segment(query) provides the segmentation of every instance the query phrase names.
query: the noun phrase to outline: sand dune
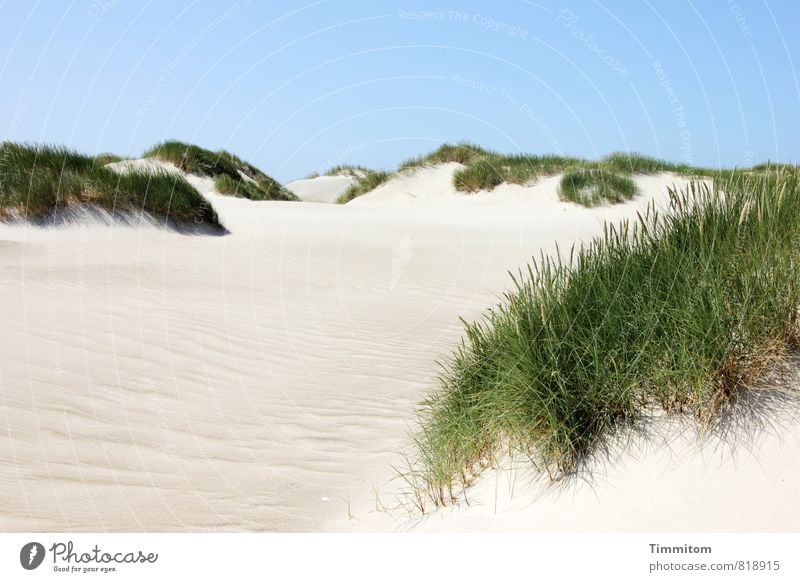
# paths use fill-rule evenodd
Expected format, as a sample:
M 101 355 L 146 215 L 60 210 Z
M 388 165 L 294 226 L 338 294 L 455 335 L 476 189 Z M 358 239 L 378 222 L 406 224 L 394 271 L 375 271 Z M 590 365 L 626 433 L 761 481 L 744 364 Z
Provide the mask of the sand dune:
M 468 503 L 436 510 L 422 516 L 409 514 L 410 498 L 353 525 L 355 531 L 380 531 L 384 530 L 432 532 L 441 531 L 503 532 L 520 531 L 592 532 L 605 531 L 632 532 L 795 532 L 800 525 L 800 518 L 793 509 L 793 498 L 800 481 L 796 460 L 800 454 L 800 419 L 796 395 L 782 398 L 773 394 L 754 399 L 742 416 L 750 418 L 725 434 L 699 435 L 690 422 L 656 420 L 649 427 L 651 434 L 618 441 L 609 455 L 595 460 L 577 476 L 562 483 L 553 484 L 533 472 L 525 461 L 484 474 L 468 492 Z M 797 372 L 791 389 L 797 391 Z
M 409 443 L 416 403 L 435 387 L 436 361 L 445 358 L 462 335 L 458 317 L 474 318 L 510 286 L 508 271 L 524 266 L 531 256 L 602 233 L 603 223 L 633 216 L 652 200 L 664 200 L 667 186 L 685 179 L 666 174 L 636 178 L 641 194 L 629 203 L 591 210 L 557 200 L 555 176 L 528 187 L 506 185 L 490 193 L 456 194 L 448 183 L 456 163 L 405 174 L 347 205 L 252 201 L 218 195 L 207 178 L 188 177 L 214 205 L 230 234 L 223 237 L 186 236 L 147 225 L 121 227 L 87 221 L 60 230 L 0 225 L 0 319 L 6 323 L 0 338 L 0 500 L 0 528 L 4 531 L 289 531 L 379 529 L 783 530 L 798 527 L 791 493 L 800 487 L 797 460 L 800 425 L 794 417 L 784 417 L 781 432 L 759 431 L 731 453 L 709 441 L 705 449 L 686 443 L 628 452 L 612 467 L 598 468 L 595 484 L 578 482 L 556 494 L 527 484 L 519 472 L 512 497 L 502 476 L 486 475 L 470 494 L 474 505 L 437 512 L 420 521 L 397 507 L 400 487 L 392 469 Z M 731 510 L 729 500 L 739 492 L 754 502 Z
M 386 182 L 368 193 L 349 202 L 354 205 L 369 204 L 403 203 L 408 204 L 430 202 L 441 202 L 449 199 L 459 202 L 467 201 L 466 194 L 457 192 L 453 184 L 453 174 L 458 170 L 465 167 L 461 164 L 452 162 L 445 164 L 412 168 L 401 171 Z
M 304 201 L 311 202 L 334 203 L 338 197 L 346 191 L 357 180 L 353 176 L 347 175 L 336 175 L 332 176 L 320 176 L 313 178 L 297 180 L 286 184 L 286 188 Z

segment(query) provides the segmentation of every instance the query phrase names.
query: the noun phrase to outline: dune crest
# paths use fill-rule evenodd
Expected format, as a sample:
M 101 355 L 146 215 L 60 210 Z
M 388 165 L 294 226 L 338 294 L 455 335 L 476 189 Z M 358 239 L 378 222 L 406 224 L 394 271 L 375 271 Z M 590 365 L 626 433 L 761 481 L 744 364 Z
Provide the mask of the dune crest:
M 512 285 L 507 272 L 525 266 L 531 257 L 601 234 L 605 222 L 635 217 L 652 200 L 665 200 L 667 187 L 686 185 L 688 179 L 666 173 L 635 177 L 640 194 L 626 203 L 590 209 L 557 199 L 558 175 L 525 186 L 505 185 L 472 195 L 453 191 L 452 176 L 460 164 L 452 163 L 403 173 L 373 191 L 345 205 L 255 201 L 218 194 L 212 178 L 183 174 L 216 209 L 231 234 L 223 238 L 193 237 L 147 229 L 90 229 L 83 233 L 0 225 L 0 284 L 3 288 L 0 384 L 3 388 L 0 459 L 8 477 L 0 482 L 0 526 L 5 531 L 321 531 L 361 529 L 570 529 L 578 523 L 564 512 L 586 511 L 585 529 L 776 529 L 796 527 L 786 491 L 800 488 L 800 473 L 786 460 L 796 455 L 797 420 L 787 420 L 789 437 L 752 441 L 773 467 L 767 473 L 755 459 L 710 459 L 706 448 L 687 460 L 662 455 L 642 462 L 632 457 L 612 472 L 597 473 L 601 488 L 577 486 L 562 495 L 544 495 L 536 488 L 510 497 L 487 475 L 469 496 L 474 506 L 441 510 L 419 522 L 399 507 L 402 491 L 392 467 L 402 465 L 414 428 L 416 403 L 433 389 L 439 367 L 463 334 L 459 317 L 473 319 Z M 753 486 L 773 506 L 761 514 L 742 508 L 737 514 L 683 512 L 683 521 L 653 509 L 653 484 L 666 479 L 676 486 L 658 489 L 661 508 L 705 502 L 723 486 L 741 490 Z M 134 160 L 114 164 L 118 172 L 132 166 L 178 171 L 164 162 Z M 517 493 L 527 487 L 522 476 L 515 481 Z
M 298 180 L 287 183 L 285 187 L 296 195 L 302 200 L 307 202 L 334 203 L 350 186 L 356 182 L 356 178 L 349 175 L 339 175 L 327 176 L 328 175 Z

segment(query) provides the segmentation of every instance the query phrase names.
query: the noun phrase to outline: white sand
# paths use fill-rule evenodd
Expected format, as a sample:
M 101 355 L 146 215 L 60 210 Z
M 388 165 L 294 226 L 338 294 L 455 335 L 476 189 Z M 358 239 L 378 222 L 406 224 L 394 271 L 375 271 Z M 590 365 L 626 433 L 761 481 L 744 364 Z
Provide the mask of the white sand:
M 448 201 L 464 204 L 468 203 L 471 197 L 456 191 L 453 185 L 453 174 L 464 166 L 457 163 L 448 163 L 436 166 L 403 170 L 397 175 L 367 194 L 355 199 L 349 203 L 354 205 L 399 203 L 401 204 L 440 203 Z
M 117 531 L 441 529 L 451 530 L 568 529 L 621 530 L 797 530 L 795 496 L 800 487 L 800 424 L 794 419 L 744 441 L 732 454 L 675 443 L 630 453 L 595 474 L 595 486 L 580 482 L 555 495 L 517 479 L 514 497 L 490 474 L 471 491 L 472 507 L 440 511 L 418 522 L 402 511 L 376 511 L 376 490 L 382 506 L 396 508 L 399 485 L 391 469 L 408 443 L 416 403 L 435 387 L 436 360 L 445 358 L 462 334 L 458 316 L 475 317 L 511 285 L 507 271 L 524 266 L 530 256 L 601 233 L 603 221 L 633 216 L 677 178 L 664 174 L 637 179 L 643 194 L 628 204 L 591 210 L 557 201 L 554 177 L 529 188 L 506 185 L 489 194 L 455 195 L 444 187 L 451 165 L 394 179 L 372 194 L 346 205 L 251 201 L 218 196 L 205 178 L 191 178 L 208 195 L 231 234 L 224 237 L 185 236 L 151 226 L 112 227 L 87 220 L 84 225 L 58 229 L 0 226 L 0 466 L 0 531 Z
M 286 184 L 285 187 L 303 201 L 311 202 L 334 203 L 340 195 L 344 193 L 356 180 L 353 176 L 347 175 L 336 175 L 332 176 L 320 176 L 313 178 L 297 180 Z
M 116 172 L 122 173 L 126 173 L 132 170 L 153 172 L 155 173 L 163 171 L 179 175 L 184 175 L 173 163 L 165 162 L 151 158 L 143 158 L 141 159 L 127 159 L 106 164 L 106 167 Z

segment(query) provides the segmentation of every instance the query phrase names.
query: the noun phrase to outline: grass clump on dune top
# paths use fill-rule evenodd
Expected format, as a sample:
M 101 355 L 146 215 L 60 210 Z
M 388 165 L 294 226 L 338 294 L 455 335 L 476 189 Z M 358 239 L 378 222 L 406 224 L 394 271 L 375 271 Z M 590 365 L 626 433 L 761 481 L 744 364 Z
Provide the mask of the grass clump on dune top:
M 454 185 L 457 190 L 467 192 L 490 191 L 502 183 L 527 184 L 539 178 L 565 172 L 584 170 L 594 170 L 605 172 L 608 177 L 612 173 L 622 178 L 636 174 L 651 174 L 661 172 L 670 172 L 687 176 L 708 177 L 727 177 L 732 172 L 697 167 L 684 163 L 672 163 L 636 153 L 615 152 L 597 161 L 561 155 L 503 154 L 466 142 L 454 144 L 445 144 L 430 154 L 411 159 L 401 164 L 400 170 L 450 162 L 457 162 L 467 166 L 454 173 Z M 627 196 L 607 198 L 611 202 L 625 200 Z M 758 171 L 765 169 L 763 165 L 751 169 Z
M 757 164 L 750 167 L 750 170 L 756 172 L 777 172 L 797 170 L 800 169 L 800 166 L 791 164 L 767 161 L 762 163 Z
M 429 165 L 456 162 L 466 166 L 454 173 L 454 185 L 457 190 L 467 192 L 490 191 L 502 183 L 527 184 L 540 177 L 556 174 L 570 169 L 596 167 L 622 163 L 622 157 L 607 158 L 600 162 L 590 162 L 569 156 L 555 155 L 502 154 L 467 142 L 454 144 L 444 144 L 430 154 L 411 159 L 401 164 L 400 169 L 410 169 Z M 644 157 L 631 154 L 631 160 L 642 161 Z M 627 169 L 618 169 L 622 172 L 642 171 Z
M 148 158 L 155 158 L 172 163 L 185 172 L 211 177 L 222 174 L 227 175 L 233 179 L 241 179 L 238 169 L 227 154 L 223 152 L 214 152 L 198 146 L 177 141 L 166 141 L 156 145 L 144 152 L 143 157 Z
M 569 473 L 619 429 L 635 426 L 645 411 L 657 407 L 669 413 L 690 413 L 704 427 L 718 419 L 721 412 L 782 357 L 786 348 L 797 340 L 800 303 L 800 182 L 797 170 L 760 176 L 739 171 L 719 185 L 724 197 L 704 183 L 681 193 L 671 192 L 671 211 L 660 215 L 651 208 L 637 223 L 607 228 L 604 235 L 562 260 L 542 257 L 515 279 L 515 289 L 482 319 L 466 325 L 466 337 L 442 375 L 442 389 L 426 403 L 419 440 L 420 470 L 410 474 L 419 492 L 436 505 L 452 502 L 481 470 L 506 454 L 520 451 L 555 478 Z
M 711 175 L 713 170 L 696 168 L 687 164 L 680 164 L 661 160 L 633 152 L 614 152 L 604 157 L 596 165 L 603 169 L 629 173 L 652 174 L 660 172 L 671 172 L 686 175 Z
M 478 157 L 488 153 L 488 151 L 476 145 L 464 142 L 457 144 L 444 144 L 434 151 L 426 155 L 407 160 L 398 166 L 398 172 L 407 171 L 422 167 L 452 162 L 465 163 Z M 347 174 L 355 177 L 357 181 L 346 190 L 336 201 L 342 204 L 348 202 L 371 191 L 393 177 L 397 173 L 378 170 L 373 170 L 360 166 L 338 166 L 330 169 L 327 175 Z
M 454 162 L 466 165 L 476 160 L 485 159 L 490 156 L 495 154 L 491 151 L 469 142 L 460 142 L 455 144 L 445 143 L 431 153 L 404 161 L 398 168 L 400 170 Z
M 630 199 L 635 195 L 636 187 L 632 178 L 606 169 L 588 169 L 578 168 L 566 172 L 562 177 L 559 188 L 560 199 L 577 203 L 589 207 L 604 203 L 618 203 Z
M 369 174 L 372 170 L 364 166 L 349 164 L 345 164 L 341 165 L 337 165 L 330 168 L 325 174 L 327 176 L 348 176 L 358 178 L 362 178 Z
M 220 193 L 247 198 L 251 200 L 271 200 L 294 201 L 299 200 L 296 196 L 284 188 L 276 181 L 271 178 L 258 181 L 243 179 L 236 180 L 225 174 L 221 174 L 214 177 L 214 181 L 215 187 Z
M 454 173 L 454 184 L 456 189 L 460 191 L 471 192 L 476 192 L 480 190 L 490 190 L 501 184 L 505 181 L 504 175 L 492 161 L 488 160 L 480 160 Z
M 4 141 L 0 146 L 0 217 L 19 217 L 31 219 L 43 219 L 59 208 L 66 209 L 77 204 L 87 204 L 110 211 L 145 212 L 157 218 L 171 221 L 219 226 L 218 217 L 199 193 L 183 178 L 164 172 L 157 173 L 132 171 L 122 174 L 118 174 L 98 164 L 96 159 L 62 147 L 24 145 Z
M 471 159 L 466 163 L 467 167 L 458 171 L 454 176 L 454 183 L 457 190 L 472 192 L 483 190 L 490 191 L 502 183 L 527 184 L 541 177 L 553 175 L 564 172 L 574 172 L 574 176 L 579 180 L 588 178 L 594 180 L 601 177 L 610 178 L 616 175 L 621 179 L 634 173 L 645 174 L 666 171 L 684 174 L 703 175 L 712 175 L 712 170 L 695 169 L 687 165 L 669 163 L 633 153 L 614 153 L 598 161 L 590 161 L 562 155 L 533 155 L 523 154 L 509 155 L 483 151 L 483 155 Z M 618 202 L 631 196 L 612 197 L 607 201 Z M 583 203 L 583 199 L 577 198 L 572 201 Z M 585 200 L 593 205 L 590 197 Z
M 618 203 L 630 199 L 635 193 L 634 175 L 667 172 L 690 177 L 704 177 L 716 179 L 729 179 L 737 170 L 696 167 L 689 164 L 665 161 L 633 152 L 615 152 L 595 161 L 557 154 L 503 154 L 466 141 L 453 144 L 447 142 L 428 154 L 408 159 L 399 165 L 397 173 L 410 172 L 420 168 L 449 163 L 458 163 L 464 166 L 453 173 L 453 184 L 456 190 L 469 193 L 492 190 L 503 183 L 524 185 L 533 183 L 537 179 L 563 173 L 567 175 L 561 182 L 562 198 L 590 207 L 602 203 Z M 337 202 L 344 203 L 369 192 L 397 174 L 392 172 L 374 171 L 358 166 L 337 166 L 328 171 L 325 175 L 350 175 L 358 180 Z M 748 169 L 752 174 L 797 169 L 787 164 L 761 164 Z M 318 177 L 317 173 L 309 177 Z
M 373 190 L 388 180 L 393 175 L 383 171 L 374 171 L 370 170 L 368 173 L 361 177 L 337 198 L 337 203 L 344 204 L 356 198 Z
M 104 152 L 106 153 L 101 153 L 94 156 L 94 160 L 96 164 L 101 166 L 122 161 L 125 159 L 118 155 L 112 153 Z
M 567 168 L 580 163 L 577 159 L 551 155 L 536 156 L 532 155 L 518 155 L 504 156 L 497 154 L 493 154 L 484 158 L 472 160 L 467 166 L 454 174 L 454 184 L 457 190 L 471 192 L 482 190 L 490 191 L 502 183 L 523 184 L 529 183 L 539 177 L 550 175 L 563 171 Z
M 299 200 L 296 196 L 287 190 L 278 182 L 251 164 L 224 150 L 215 152 L 198 146 L 177 141 L 166 141 L 152 147 L 142 155 L 146 158 L 154 158 L 170 162 L 185 172 L 214 178 L 217 189 L 222 193 L 240 196 L 255 200 Z
M 368 168 L 360 165 L 348 164 L 339 164 L 328 169 L 323 175 L 327 177 L 344 176 L 359 179 L 364 177 L 372 171 Z M 302 179 L 309 180 L 319 178 L 321 175 L 319 171 L 313 171 Z
M 577 189 L 571 189 L 567 183 L 562 183 L 567 198 L 581 204 L 594 205 L 602 201 L 621 202 L 631 197 L 632 175 L 662 172 L 670 172 L 695 176 L 719 176 L 718 171 L 667 162 L 634 153 L 613 153 L 598 161 L 590 161 L 575 157 L 560 155 L 503 154 L 468 142 L 461 142 L 453 144 L 446 143 L 428 154 L 409 159 L 399 165 L 398 172 L 411 171 L 424 167 L 448 163 L 458 163 L 466 166 L 454 172 L 453 183 L 456 190 L 466 192 L 491 191 L 502 183 L 526 185 L 540 178 L 570 171 L 577 185 L 579 181 L 607 184 L 604 188 L 606 195 L 576 196 Z M 369 191 L 384 182 L 394 174 L 383 172 L 373 172 L 360 168 L 362 175 L 350 174 L 359 178 L 359 182 L 340 198 L 340 202 L 346 202 Z

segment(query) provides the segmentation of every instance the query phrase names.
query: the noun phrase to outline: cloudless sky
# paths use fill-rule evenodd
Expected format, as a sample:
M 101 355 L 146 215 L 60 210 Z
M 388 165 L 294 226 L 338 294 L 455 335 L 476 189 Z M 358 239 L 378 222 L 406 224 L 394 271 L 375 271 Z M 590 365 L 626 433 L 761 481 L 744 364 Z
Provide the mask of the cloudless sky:
M 133 157 L 162 139 L 180 139 L 207 147 L 229 149 L 285 182 L 342 162 L 390 168 L 405 158 L 425 152 L 446 141 L 467 140 L 506 152 L 561 153 L 595 158 L 617 150 L 633 150 L 671 160 L 714 166 L 746 165 L 768 159 L 800 163 L 800 46 L 798 1 L 652 0 L 561 1 L 378 1 L 332 0 L 311 2 L 74 0 L 70 1 L 0 0 L 0 140 L 63 143 L 87 153 L 109 151 Z

